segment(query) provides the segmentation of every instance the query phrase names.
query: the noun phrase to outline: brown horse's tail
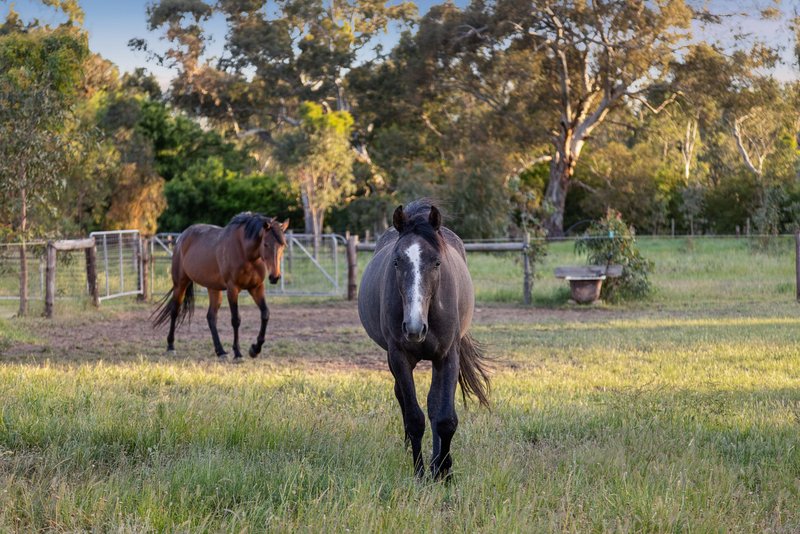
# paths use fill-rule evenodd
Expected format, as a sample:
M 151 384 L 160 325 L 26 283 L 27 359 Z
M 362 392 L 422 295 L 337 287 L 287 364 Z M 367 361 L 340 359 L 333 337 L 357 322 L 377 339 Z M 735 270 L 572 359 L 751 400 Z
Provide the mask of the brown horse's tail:
M 153 328 L 157 328 L 166 324 L 170 321 L 174 309 L 177 307 L 177 311 L 176 326 L 180 326 L 187 318 L 190 322 L 194 309 L 194 300 L 193 283 L 190 282 L 185 291 L 183 302 L 179 305 L 174 297 L 174 287 L 163 297 L 156 308 L 150 316 Z
M 461 386 L 462 394 L 466 405 L 467 396 L 475 396 L 478 400 L 480 404 L 488 408 L 489 404 L 488 395 L 490 387 L 490 382 L 486 365 L 486 357 L 481 346 L 471 335 L 467 334 L 460 340 L 459 351 L 460 361 L 459 382 Z

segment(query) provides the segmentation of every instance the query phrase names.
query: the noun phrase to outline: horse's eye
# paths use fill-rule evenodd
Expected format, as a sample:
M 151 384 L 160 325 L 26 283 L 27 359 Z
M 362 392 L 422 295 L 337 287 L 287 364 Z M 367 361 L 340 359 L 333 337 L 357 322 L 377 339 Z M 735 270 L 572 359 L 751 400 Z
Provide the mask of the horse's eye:
M 440 260 L 436 260 L 435 263 L 435 267 L 440 267 L 441 263 L 441 261 Z
M 395 258 L 393 262 L 394 267 L 398 267 L 399 262 L 398 259 Z

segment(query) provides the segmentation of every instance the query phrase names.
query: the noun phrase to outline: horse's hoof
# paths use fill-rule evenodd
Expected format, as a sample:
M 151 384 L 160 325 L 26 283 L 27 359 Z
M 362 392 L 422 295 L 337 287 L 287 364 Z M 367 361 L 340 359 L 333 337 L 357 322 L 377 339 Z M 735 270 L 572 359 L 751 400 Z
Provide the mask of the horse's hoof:
M 165 355 L 168 356 L 176 356 L 177 354 L 176 350 L 174 349 L 168 349 L 165 351 Z
M 228 360 L 227 359 L 228 352 L 227 354 L 227 352 L 217 353 L 217 358 L 222 361 Z
M 251 358 L 256 358 L 259 354 L 260 350 L 257 349 L 256 345 L 251 345 L 251 346 L 248 353 Z
M 243 359 L 241 355 L 237 356 L 236 356 L 232 359 L 232 363 L 235 364 L 239 364 L 243 363 Z

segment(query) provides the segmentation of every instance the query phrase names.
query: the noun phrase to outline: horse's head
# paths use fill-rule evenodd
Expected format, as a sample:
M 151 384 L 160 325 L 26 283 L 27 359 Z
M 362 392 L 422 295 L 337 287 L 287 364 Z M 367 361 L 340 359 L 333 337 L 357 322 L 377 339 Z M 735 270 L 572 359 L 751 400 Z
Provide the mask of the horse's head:
M 431 300 L 438 287 L 440 278 L 440 267 L 445 247 L 439 231 L 441 224 L 441 215 L 437 207 L 431 207 L 428 218 L 420 217 L 408 218 L 404 212 L 401 205 L 395 211 L 393 217 L 393 225 L 400 235 L 394 247 L 392 259 L 395 271 L 396 281 L 403 305 L 403 314 L 402 333 L 406 340 L 418 343 L 424 341 L 428 331 L 428 312 Z
M 284 233 L 290 224 L 288 219 L 282 223 L 270 218 L 264 225 L 264 230 L 261 249 L 261 255 L 266 265 L 270 283 L 275 284 L 281 279 L 281 261 L 286 242 Z

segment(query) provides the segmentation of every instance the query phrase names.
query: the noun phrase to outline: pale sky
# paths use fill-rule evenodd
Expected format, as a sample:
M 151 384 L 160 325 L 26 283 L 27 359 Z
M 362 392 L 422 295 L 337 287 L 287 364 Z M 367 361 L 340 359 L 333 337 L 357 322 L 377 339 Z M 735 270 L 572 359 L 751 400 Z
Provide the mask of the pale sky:
M 91 50 L 99 53 L 116 64 L 122 72 L 144 67 L 157 76 L 164 87 L 171 76 L 169 70 L 148 61 L 145 53 L 130 50 L 127 45 L 129 39 L 137 37 L 145 38 L 152 47 L 164 49 L 165 44 L 159 40 L 161 34 L 148 32 L 146 26 L 146 7 L 149 2 L 144 0 L 79 0 L 85 12 L 85 27 L 88 31 Z M 758 36 L 773 45 L 782 45 L 786 49 L 785 56 L 790 59 L 793 45 L 791 34 L 782 22 L 764 21 L 754 18 L 731 17 L 724 27 L 717 27 L 712 30 L 697 28 L 693 31 L 696 36 L 728 43 L 736 32 L 742 31 Z M 43 22 L 55 25 L 65 18 L 55 10 L 42 6 L 41 2 L 32 0 L 0 0 L 0 18 L 4 20 L 12 4 L 26 22 L 36 17 Z M 709 0 L 712 9 L 718 12 L 734 13 L 744 11 L 757 11 L 761 8 L 772 5 L 774 0 Z M 219 56 L 222 52 L 225 29 L 224 19 L 218 17 L 209 22 L 208 27 L 215 39 L 208 48 L 209 55 Z M 776 76 L 782 80 L 795 79 L 799 76 L 795 66 L 783 65 L 776 72 Z M 786 14 L 800 9 L 800 0 L 783 0 L 780 5 Z M 431 0 L 417 1 L 420 14 L 424 14 L 435 2 Z M 396 39 L 396 32 L 380 39 L 388 50 Z M 469 0 L 455 0 L 456 5 L 466 5 Z

